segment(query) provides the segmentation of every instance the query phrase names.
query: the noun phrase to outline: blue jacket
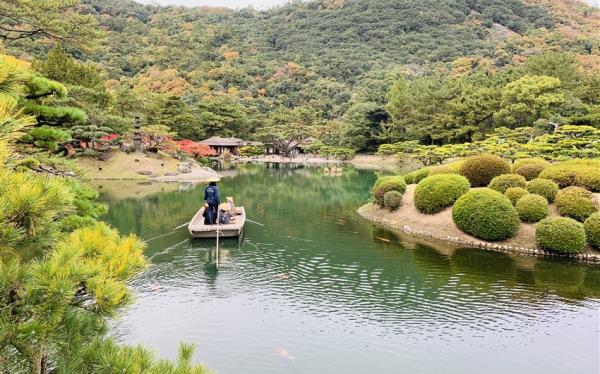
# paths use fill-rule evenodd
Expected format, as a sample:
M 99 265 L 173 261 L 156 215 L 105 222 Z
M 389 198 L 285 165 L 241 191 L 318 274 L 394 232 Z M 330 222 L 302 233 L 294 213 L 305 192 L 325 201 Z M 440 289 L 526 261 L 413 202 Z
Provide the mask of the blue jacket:
M 219 205 L 220 203 L 220 195 L 219 190 L 217 186 L 210 186 L 210 185 L 206 187 L 204 195 L 204 199 L 208 204 L 213 205 Z

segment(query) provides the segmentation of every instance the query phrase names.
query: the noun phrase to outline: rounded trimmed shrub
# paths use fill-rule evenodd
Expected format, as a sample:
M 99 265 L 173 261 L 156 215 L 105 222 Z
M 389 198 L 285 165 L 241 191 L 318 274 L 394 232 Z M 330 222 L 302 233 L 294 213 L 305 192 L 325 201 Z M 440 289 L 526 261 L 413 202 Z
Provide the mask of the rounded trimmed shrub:
M 445 208 L 452 205 L 459 197 L 469 191 L 470 187 L 469 181 L 465 177 L 455 174 L 438 174 L 423 179 L 416 187 L 414 195 L 414 202 L 415 206 L 420 212 L 428 214 L 434 214 L 440 212 Z
M 490 188 L 502 193 L 506 192 L 507 189 L 515 187 L 526 188 L 527 184 L 526 180 L 523 176 L 515 174 L 504 174 L 493 178 L 488 186 Z
M 600 160 L 594 159 L 574 159 L 550 165 L 539 174 L 541 178 L 551 179 L 558 183 L 561 188 L 572 186 L 576 186 L 583 187 L 591 191 L 600 192 Z
M 504 194 L 511 202 L 513 206 L 516 205 L 517 201 L 524 196 L 529 194 L 529 193 L 526 189 L 519 187 L 514 187 L 506 190 Z
M 512 169 L 515 172 L 520 168 L 527 165 L 539 165 L 545 167 L 549 165 L 549 162 L 544 159 L 539 157 L 534 157 L 536 158 L 523 158 L 515 160 Z
M 518 213 L 520 219 L 524 222 L 537 222 L 545 218 L 548 214 L 548 202 L 545 197 L 539 195 L 533 194 L 528 194 L 519 199 L 515 207 Z
M 392 191 L 396 191 L 402 194 L 406 191 L 406 184 L 404 178 L 401 176 L 386 176 L 378 179 L 374 185 L 372 192 L 375 201 L 380 207 L 384 207 L 384 196 L 387 192 Z
M 598 211 L 597 201 L 591 192 L 583 188 L 572 186 L 559 191 L 555 199 L 555 203 L 558 208 L 561 215 L 575 219 L 582 222 L 588 218 L 592 214 Z
M 406 181 L 407 184 L 417 184 L 422 180 L 428 176 L 430 172 L 430 168 L 426 167 L 422 168 L 405 175 L 404 177 Z
M 407 175 L 403 175 L 403 178 L 406 184 L 409 185 L 414 183 L 414 176 L 410 174 L 405 174 Z
M 484 240 L 493 241 L 502 240 L 514 236 L 518 229 L 520 222 L 517 211 L 513 206 L 508 198 L 497 191 L 487 188 L 476 190 L 471 190 L 457 200 L 453 207 L 452 214 L 454 222 L 462 231 Z
M 384 207 L 389 210 L 391 211 L 395 211 L 402 206 L 402 197 L 403 196 L 400 192 L 396 191 L 389 191 L 384 194 Z
M 456 161 L 450 162 L 445 164 L 429 167 L 429 176 L 439 174 L 459 174 L 459 172 L 460 168 L 464 161 L 462 160 L 458 160 Z
M 594 213 L 588 217 L 584 223 L 584 227 L 587 239 L 589 244 L 594 247 L 600 249 L 600 213 Z
M 538 177 L 540 173 L 544 170 L 546 166 L 545 165 L 533 164 L 527 164 L 522 166 L 515 170 L 515 173 L 522 176 L 528 181 L 532 180 Z
M 596 166 L 598 167 L 586 168 L 579 171 L 578 180 L 578 185 L 582 186 L 592 191 L 600 192 L 600 165 Z
M 459 173 L 468 179 L 473 187 L 487 186 L 494 177 L 504 174 L 511 174 L 511 169 L 509 163 L 500 157 L 493 155 L 484 154 L 482 155 L 472 156 L 466 159 L 460 168 Z
M 551 180 L 547 179 L 540 178 L 536 178 L 529 182 L 527 186 L 527 190 L 531 193 L 535 194 L 540 195 L 546 198 L 549 203 L 554 202 L 555 198 L 559 191 L 559 187 L 557 183 Z
M 440 165 L 430 168 L 429 175 L 430 176 L 444 174 L 458 174 L 458 171 L 454 168 L 450 166 L 446 165 Z
M 536 240 L 539 247 L 544 250 L 563 253 L 577 253 L 583 251 L 586 245 L 586 236 L 584 228 L 582 224 L 570 218 L 562 217 L 551 217 L 543 220 L 538 223 L 536 227 Z

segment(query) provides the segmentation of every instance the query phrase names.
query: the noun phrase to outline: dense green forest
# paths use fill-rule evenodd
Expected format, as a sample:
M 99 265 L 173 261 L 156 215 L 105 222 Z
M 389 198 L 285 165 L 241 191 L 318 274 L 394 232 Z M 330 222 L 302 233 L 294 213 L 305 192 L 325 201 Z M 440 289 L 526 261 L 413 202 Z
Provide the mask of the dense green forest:
M 69 142 L 79 147 L 82 156 L 98 156 L 94 144 L 103 138 L 129 134 L 135 117 L 141 115 L 145 133 L 158 143 L 168 137 L 197 140 L 210 136 L 234 136 L 276 144 L 316 137 L 311 149 L 317 152 L 345 146 L 346 156 L 354 151 L 406 154 L 428 165 L 487 151 L 511 160 L 535 156 L 554 161 L 600 157 L 600 12 L 575 0 L 335 0 L 297 1 L 265 11 L 146 6 L 127 0 L 7 0 L 0 2 L 0 252 L 0 368 L 8 372 L 98 372 L 203 373 L 206 369 L 190 364 L 193 347 L 182 345 L 177 363 L 160 360 L 145 348 L 120 346 L 107 336 L 107 319 L 128 301 L 127 281 L 146 266 L 142 242 L 134 236 L 124 237 L 97 220 L 105 208 L 96 202 L 97 193 L 71 180 L 47 176 L 65 172 L 52 167 L 66 159 L 52 156 L 68 153 Z M 578 160 L 548 167 L 562 188 L 574 184 L 599 192 L 597 161 Z
M 123 132 L 131 125 L 133 116 L 140 113 L 147 125 L 160 125 L 182 138 L 199 139 L 213 135 L 238 137 L 274 142 L 280 139 L 318 137 L 325 145 L 350 147 L 358 151 L 376 151 L 380 144 L 411 140 L 438 145 L 474 141 L 498 127 L 539 126 L 548 130 L 548 123 L 599 125 L 600 12 L 574 0 L 468 0 L 418 1 L 331 0 L 296 2 L 264 11 L 245 9 L 163 7 L 143 5 L 127 0 L 66 2 L 66 8 L 79 18 L 68 21 L 78 24 L 78 34 L 65 36 L 40 33 L 16 38 L 8 32 L 0 33 L 5 53 L 33 62 L 34 70 L 67 86 L 70 95 L 41 97 L 27 109 L 43 116 L 56 115 L 73 125 L 90 125 Z M 72 108 L 60 113 L 39 110 L 41 105 Z

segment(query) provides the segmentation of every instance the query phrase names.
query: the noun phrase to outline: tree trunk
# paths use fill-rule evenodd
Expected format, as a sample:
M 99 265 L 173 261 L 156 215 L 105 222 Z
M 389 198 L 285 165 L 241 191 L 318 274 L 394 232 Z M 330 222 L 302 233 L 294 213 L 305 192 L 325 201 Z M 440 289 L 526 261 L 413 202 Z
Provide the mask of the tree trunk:
M 41 350 L 33 357 L 33 361 L 31 367 L 31 373 L 34 374 L 47 374 L 47 357 L 45 353 L 44 354 L 43 349 L 39 349 Z

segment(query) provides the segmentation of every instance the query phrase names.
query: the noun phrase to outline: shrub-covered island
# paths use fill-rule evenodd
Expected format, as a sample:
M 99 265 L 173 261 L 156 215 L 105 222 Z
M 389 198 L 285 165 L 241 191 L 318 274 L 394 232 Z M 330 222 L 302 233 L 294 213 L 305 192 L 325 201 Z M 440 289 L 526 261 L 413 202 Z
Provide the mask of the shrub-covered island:
M 446 164 L 426 167 L 402 176 L 383 176 L 375 183 L 372 193 L 372 203 L 359 208 L 359 213 L 374 222 L 402 230 L 407 233 L 417 234 L 463 245 L 499 250 L 573 257 L 589 261 L 600 262 L 600 195 L 597 183 L 600 178 L 600 160 L 584 160 L 574 159 L 562 162 L 550 162 L 538 158 L 518 159 L 513 162 L 494 155 L 480 154 Z

